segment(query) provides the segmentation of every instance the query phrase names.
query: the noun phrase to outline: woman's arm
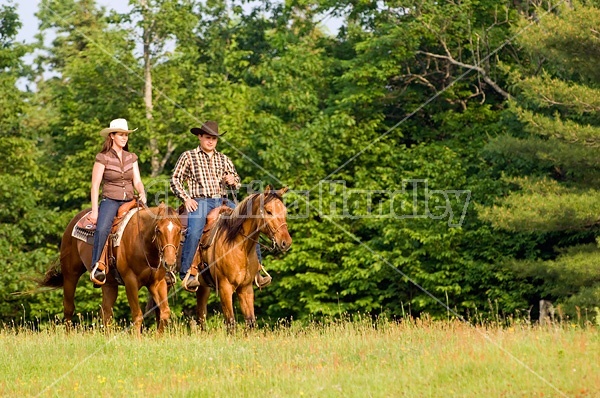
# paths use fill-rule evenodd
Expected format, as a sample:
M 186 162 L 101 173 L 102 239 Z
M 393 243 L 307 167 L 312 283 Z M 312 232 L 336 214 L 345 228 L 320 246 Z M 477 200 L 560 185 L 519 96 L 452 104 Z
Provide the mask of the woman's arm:
M 100 185 L 101 184 L 105 168 L 104 164 L 95 161 L 92 172 L 91 189 L 92 214 L 88 217 L 90 221 L 95 224 L 97 222 L 98 212 L 98 201 Z
M 140 200 L 141 200 L 145 205 L 147 200 L 144 185 L 141 179 L 138 163 L 136 160 L 133 165 L 133 184 L 135 188 L 139 195 Z

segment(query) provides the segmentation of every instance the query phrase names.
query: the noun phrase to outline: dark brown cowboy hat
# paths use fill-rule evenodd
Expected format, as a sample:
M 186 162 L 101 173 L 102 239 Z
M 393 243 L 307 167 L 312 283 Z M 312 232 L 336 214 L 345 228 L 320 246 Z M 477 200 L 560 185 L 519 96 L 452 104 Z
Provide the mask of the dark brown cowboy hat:
M 197 136 L 201 134 L 208 134 L 212 136 L 220 137 L 226 134 L 226 132 L 219 134 L 218 130 L 218 126 L 217 122 L 213 121 L 207 121 L 199 128 L 195 127 L 190 129 L 191 133 Z

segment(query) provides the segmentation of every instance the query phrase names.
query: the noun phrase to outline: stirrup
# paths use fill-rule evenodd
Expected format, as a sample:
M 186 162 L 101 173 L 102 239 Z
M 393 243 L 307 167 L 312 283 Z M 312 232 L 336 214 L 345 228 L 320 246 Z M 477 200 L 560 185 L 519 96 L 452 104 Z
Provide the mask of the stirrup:
M 266 287 L 270 285 L 273 279 L 261 263 L 260 266 L 259 270 L 255 276 L 255 283 L 259 289 L 265 288 Z M 264 280 L 265 280 L 261 285 L 259 282 L 259 275 Z M 264 277 L 262 277 L 261 272 L 261 271 L 265 273 L 267 275 Z
M 104 285 L 106 282 L 107 275 L 106 270 L 106 266 L 102 261 L 98 261 L 94 266 L 91 271 L 90 274 L 90 280 L 97 285 Z M 99 269 L 104 272 L 105 277 L 104 281 L 101 281 L 95 278 L 95 274 Z M 99 267 L 102 266 L 102 268 Z
M 198 286 L 194 288 L 188 287 L 188 283 L 190 279 L 191 273 L 191 268 L 189 269 L 182 281 L 182 285 L 184 289 L 190 292 L 197 292 L 199 286 Z M 199 282 L 198 277 L 198 275 L 197 274 L 195 279 Z

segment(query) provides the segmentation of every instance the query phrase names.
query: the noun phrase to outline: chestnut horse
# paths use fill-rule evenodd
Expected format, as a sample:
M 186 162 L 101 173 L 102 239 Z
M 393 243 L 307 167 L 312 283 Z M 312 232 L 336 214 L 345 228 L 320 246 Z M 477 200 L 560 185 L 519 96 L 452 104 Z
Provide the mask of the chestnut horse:
M 160 319 L 157 330 L 162 333 L 171 314 L 167 299 L 167 284 L 165 277 L 167 271 L 171 272 L 176 268 L 178 251 L 181 239 L 182 224 L 175 210 L 162 203 L 159 207 L 141 208 L 132 216 L 122 234 L 120 246 L 114 248 L 113 253 L 116 260 L 116 267 L 124 284 L 131 311 L 134 329 L 137 334 L 141 333 L 143 317 L 139 302 L 138 290 L 145 285 L 160 308 Z M 70 221 L 62 238 L 60 250 L 60 263 L 47 271 L 41 286 L 54 288 L 63 287 L 64 320 L 70 326 L 75 309 L 74 300 L 76 286 L 82 274 L 91 269 L 92 246 L 72 236 L 73 229 L 79 220 L 90 211 L 88 209 L 79 213 Z M 108 325 L 113 316 L 113 308 L 118 292 L 118 283 L 112 272 L 108 272 L 106 283 L 102 287 L 102 316 L 104 324 Z
M 237 205 L 233 211 L 230 210 L 222 214 L 213 227 L 216 229 L 212 244 L 206 249 L 199 248 L 194 258 L 193 267 L 203 261 L 210 267 L 201 272 L 210 272 L 220 298 L 225 321 L 230 332 L 235 328 L 235 320 L 233 306 L 233 292 L 238 293 L 242 313 L 249 328 L 255 326 L 254 299 L 253 283 L 259 268 L 256 246 L 260 234 L 264 234 L 273 242 L 273 246 L 285 253 L 293 243 L 286 224 L 287 210 L 281 196 L 288 191 L 288 187 L 275 191 L 267 187 L 264 193 L 250 195 Z M 207 313 L 207 304 L 210 288 L 201 275 L 198 276 L 201 285 L 196 293 L 197 299 L 197 315 L 199 321 L 203 327 Z

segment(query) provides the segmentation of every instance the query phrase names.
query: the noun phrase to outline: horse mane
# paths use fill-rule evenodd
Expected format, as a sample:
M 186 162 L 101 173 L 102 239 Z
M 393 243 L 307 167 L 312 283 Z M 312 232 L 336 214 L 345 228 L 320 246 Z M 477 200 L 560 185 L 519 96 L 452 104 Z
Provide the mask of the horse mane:
M 163 203 L 161 203 L 157 208 L 158 210 L 156 214 L 153 213 L 155 217 L 175 218 L 175 219 L 179 220 L 179 218 L 177 210 L 173 209 L 172 207 L 168 206 Z
M 264 196 L 264 201 L 263 206 L 276 199 L 282 200 L 281 196 L 274 191 L 270 191 L 267 193 L 261 194 L 259 193 L 253 194 L 247 197 L 238 204 L 231 214 L 225 217 L 221 217 L 218 225 L 224 236 L 225 243 L 229 244 L 233 242 L 237 236 L 241 233 L 243 225 L 247 218 L 253 215 L 253 209 L 255 200 L 262 195 Z

